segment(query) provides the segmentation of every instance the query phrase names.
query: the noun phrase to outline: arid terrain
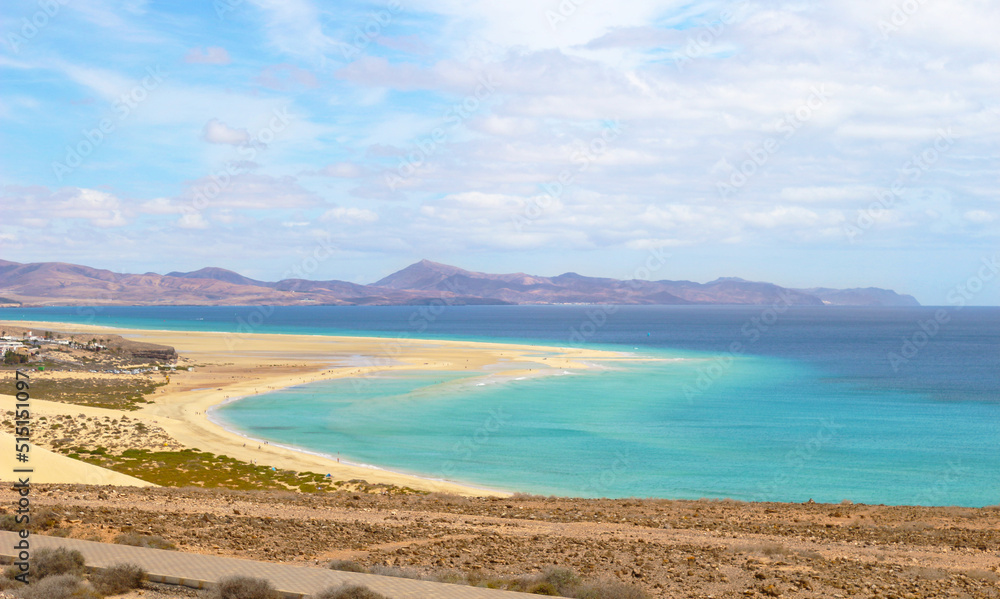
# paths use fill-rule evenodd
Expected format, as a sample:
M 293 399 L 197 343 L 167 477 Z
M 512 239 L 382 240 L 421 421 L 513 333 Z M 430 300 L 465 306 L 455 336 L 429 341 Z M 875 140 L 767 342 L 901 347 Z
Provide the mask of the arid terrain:
M 471 498 L 442 495 L 391 495 L 355 492 L 309 493 L 191 489 L 142 489 L 54 485 L 38 490 L 37 505 L 55 510 L 57 525 L 46 533 L 110 542 L 123 533 L 161 538 L 181 551 L 321 566 L 334 559 L 354 561 L 364 566 L 393 566 L 440 574 L 453 569 L 486 577 L 515 577 L 555 566 L 570 568 L 586 578 L 610 577 L 640 586 L 653 597 L 926 598 L 952 597 L 974 599 L 1000 597 L 1000 506 L 980 509 L 875 506 L 846 504 L 753 504 L 728 501 L 594 500 L 517 496 L 506 498 Z

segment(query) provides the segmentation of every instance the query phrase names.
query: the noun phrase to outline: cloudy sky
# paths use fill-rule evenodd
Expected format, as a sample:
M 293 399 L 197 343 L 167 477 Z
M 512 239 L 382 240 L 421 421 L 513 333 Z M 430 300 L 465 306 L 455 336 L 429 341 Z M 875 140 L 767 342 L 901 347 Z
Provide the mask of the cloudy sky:
M 124 272 L 164 272 L 218 266 L 273 281 L 298 268 L 313 278 L 371 282 L 422 257 L 482 271 L 632 277 L 654 262 L 650 278 L 707 281 L 728 275 L 792 286 L 882 286 L 913 294 L 926 304 L 944 304 L 948 292 L 985 272 L 982 262 L 997 255 L 1000 229 L 1000 4 L 990 0 L 673 1 L 669 0 L 393 0 L 365 3 L 306 0 L 217 0 L 194 2 L 45 0 L 7 5 L 0 20 L 3 42 L 0 52 L 0 258 L 22 262 L 66 261 Z M 990 280 L 974 303 L 1000 304 L 997 284 Z

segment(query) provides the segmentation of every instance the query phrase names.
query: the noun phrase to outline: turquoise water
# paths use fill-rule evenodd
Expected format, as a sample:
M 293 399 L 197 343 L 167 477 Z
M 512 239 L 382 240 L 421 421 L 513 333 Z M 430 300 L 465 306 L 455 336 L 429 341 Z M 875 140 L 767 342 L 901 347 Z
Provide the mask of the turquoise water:
M 1000 504 L 1000 350 L 1000 309 L 947 308 L 949 320 L 928 339 L 918 337 L 936 308 L 794 308 L 770 317 L 762 307 L 634 306 L 610 310 L 585 306 L 510 306 L 506 307 L 434 307 L 142 308 L 60 308 L 4 310 L 2 319 L 64 321 L 138 328 L 259 332 L 447 338 L 601 347 L 662 359 L 524 380 L 471 378 L 468 373 L 411 373 L 324 382 L 245 399 L 222 407 L 214 415 L 251 436 L 385 468 L 513 491 L 580 496 L 696 498 L 701 497 L 770 500 L 978 506 Z M 901 363 L 889 359 L 911 339 L 923 343 Z M 734 355 L 730 349 L 736 341 L 743 347 Z
M 697 498 L 708 497 L 761 500 L 836 502 L 845 499 L 867 503 L 988 505 L 996 502 L 995 473 L 1000 472 L 996 452 L 983 451 L 981 439 L 999 440 L 989 417 L 995 417 L 996 406 L 968 405 L 956 419 L 954 407 L 909 394 L 882 394 L 876 398 L 848 385 L 827 380 L 806 366 L 772 358 L 748 357 L 734 360 L 724 376 L 695 396 L 685 390 L 706 360 L 629 364 L 623 368 L 517 380 L 483 380 L 463 374 L 410 374 L 369 378 L 363 381 L 326 381 L 231 403 L 215 413 L 230 425 L 275 442 L 340 456 L 346 460 L 432 477 L 530 493 L 580 496 Z

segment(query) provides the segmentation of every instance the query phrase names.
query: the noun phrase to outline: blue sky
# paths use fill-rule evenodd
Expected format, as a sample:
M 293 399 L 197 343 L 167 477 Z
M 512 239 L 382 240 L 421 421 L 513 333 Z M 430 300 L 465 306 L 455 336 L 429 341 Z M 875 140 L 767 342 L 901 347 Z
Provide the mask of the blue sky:
M 925 304 L 941 304 L 1000 250 L 997 185 L 1000 171 L 1000 4 L 978 0 L 844 0 L 816 2 L 527 1 L 392 0 L 372 3 L 264 0 L 173 1 L 46 0 L 9 5 L 0 19 L 0 207 L 0 258 L 22 262 L 66 261 L 126 272 L 165 272 L 219 266 L 273 281 L 296 269 L 312 278 L 371 282 L 422 257 L 480 271 L 632 277 L 655 255 L 653 279 L 709 280 L 730 275 L 792 286 L 882 286 L 913 294 Z M 990 278 L 970 302 L 1000 304 L 995 279 Z

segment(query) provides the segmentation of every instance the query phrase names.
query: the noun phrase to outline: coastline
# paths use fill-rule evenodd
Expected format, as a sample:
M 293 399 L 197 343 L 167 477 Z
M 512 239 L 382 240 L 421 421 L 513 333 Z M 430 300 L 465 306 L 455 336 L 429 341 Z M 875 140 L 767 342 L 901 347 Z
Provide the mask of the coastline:
M 260 442 L 258 450 L 248 436 L 219 424 L 210 417 L 210 410 L 224 403 L 255 395 L 333 378 L 362 377 L 387 371 L 468 371 L 481 373 L 483 377 L 524 377 L 561 370 L 584 370 L 592 367 L 591 361 L 635 361 L 637 357 L 605 350 L 484 342 L 377 337 L 350 337 L 253 333 L 249 334 L 122 328 L 54 322 L 0 321 L 4 324 L 51 329 L 66 333 L 106 333 L 174 347 L 180 357 L 177 365 L 190 366 L 191 370 L 171 373 L 169 383 L 147 399 L 153 401 L 135 412 L 89 408 L 114 416 L 124 415 L 158 425 L 184 446 L 282 469 L 330 474 L 333 480 L 364 479 L 371 483 L 384 483 L 426 491 L 472 496 L 509 496 L 510 492 L 480 487 L 473 483 L 437 479 L 393 471 L 376 465 L 350 463 L 319 452 Z M 44 413 L 82 414 L 79 406 L 42 401 Z M 86 373 L 55 373 L 60 378 L 85 377 Z

